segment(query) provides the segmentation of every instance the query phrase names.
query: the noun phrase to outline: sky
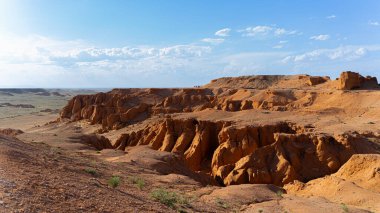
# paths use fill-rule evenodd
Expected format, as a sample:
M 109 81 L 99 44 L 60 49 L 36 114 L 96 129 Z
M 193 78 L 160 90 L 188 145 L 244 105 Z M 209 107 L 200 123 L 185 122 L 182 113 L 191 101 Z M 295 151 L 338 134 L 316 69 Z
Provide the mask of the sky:
M 359 72 L 363 75 L 380 76 L 380 0 L 294 0 L 290 1 L 278 0 L 101 0 L 0 0 L 0 87 L 100 88 L 129 87 L 190 87 L 204 84 L 215 78 L 230 76 L 273 74 L 305 74 L 338 77 L 341 71 L 350 70 Z

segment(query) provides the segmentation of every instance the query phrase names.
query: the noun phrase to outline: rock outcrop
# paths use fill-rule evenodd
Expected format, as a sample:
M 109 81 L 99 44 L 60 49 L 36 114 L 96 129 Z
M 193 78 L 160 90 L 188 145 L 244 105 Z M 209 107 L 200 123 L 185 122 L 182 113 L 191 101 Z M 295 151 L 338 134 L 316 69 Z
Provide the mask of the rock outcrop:
M 253 91 L 229 89 L 213 91 L 214 90 L 198 88 L 200 89 L 143 89 L 139 90 L 135 89 L 116 90 L 106 93 L 100 93 L 93 95 L 79 95 L 70 100 L 60 113 L 60 120 L 67 119 L 74 121 L 86 119 L 92 124 L 101 124 L 103 129 L 107 130 L 118 129 L 141 121 L 159 114 L 185 113 L 201 111 L 207 109 L 214 109 L 233 112 L 255 109 L 260 109 L 278 111 L 284 111 L 306 106 L 312 102 L 314 94 L 282 89 L 272 89 Z
M 27 108 L 29 109 L 34 108 L 36 107 L 30 104 L 20 104 L 4 103 L 0 103 L 0 107 L 6 107 L 21 108 Z
M 303 107 L 303 105 L 291 104 L 296 101 L 304 99 L 311 94 L 300 91 L 294 91 L 293 89 L 298 87 L 319 85 L 329 81 L 329 77 L 324 77 L 301 75 L 303 76 L 249 76 L 234 78 L 223 78 L 212 81 L 209 85 L 201 88 L 173 89 L 115 89 L 106 93 L 100 93 L 93 95 L 79 95 L 71 99 L 61 112 L 60 118 L 75 121 L 85 119 L 89 120 L 91 124 L 101 124 L 104 130 L 118 129 L 151 117 L 158 114 L 166 114 L 201 111 L 210 108 L 226 111 L 237 111 L 255 109 L 261 109 L 279 111 L 283 111 L 293 109 L 296 107 Z
M 93 134 L 89 134 L 91 135 L 83 135 L 78 139 L 82 140 L 80 141 L 91 146 L 98 150 L 107 149 L 112 149 L 113 147 L 113 146 L 110 141 L 106 137 L 99 135 Z
M 379 186 L 380 178 L 380 155 L 376 154 L 361 154 L 359 155 L 353 155 L 336 173 L 316 179 L 310 181 L 306 183 L 295 181 L 284 186 L 284 188 L 288 193 L 303 197 L 318 196 L 333 202 L 343 203 L 365 209 L 371 210 L 371 212 L 380 212 L 380 203 L 378 202 L 380 199 L 380 184 Z
M 378 86 L 377 78 L 369 76 L 365 77 L 361 76 L 359 73 L 348 71 L 344 72 L 342 72 L 340 76 L 339 81 L 338 89 L 345 90 L 359 89 L 362 88 L 366 89 L 373 88 L 377 88 Z
M 0 129 L 0 134 L 1 134 L 9 136 L 14 136 L 24 133 L 23 131 L 18 129 L 7 128 L 5 129 Z
M 308 82 L 306 83 L 310 86 L 313 86 L 327 82 L 327 81 L 331 79 L 328 77 L 313 76 L 309 76 Z
M 185 164 L 194 171 L 203 171 L 210 174 L 216 181 L 223 185 L 229 185 L 249 183 L 259 184 L 263 183 L 281 186 L 295 180 L 306 181 L 336 172 L 353 154 L 362 153 L 379 153 L 379 147 L 374 147 L 364 138 L 359 135 L 348 134 L 335 137 L 328 135 L 316 135 L 304 132 L 301 127 L 288 123 L 277 123 L 272 125 L 256 126 L 235 126 L 229 122 L 214 122 L 191 119 L 181 120 L 166 119 L 154 125 L 149 125 L 140 131 L 124 134 L 117 140 L 114 146 L 122 150 L 129 146 L 144 145 L 149 145 L 154 149 L 162 151 L 173 152 L 184 156 Z
M 225 185 L 247 183 L 272 183 L 278 185 L 282 185 L 297 180 L 304 182 L 329 174 L 336 172 L 353 154 L 362 153 L 379 153 L 379 147 L 374 147 L 366 139 L 359 136 L 349 134 L 340 136 L 336 138 L 328 135 L 294 134 L 280 134 L 275 135 L 275 142 L 258 150 L 235 163 L 234 167 L 228 175 L 224 179 Z
M 345 100 L 352 99 L 354 93 L 337 92 L 333 82 L 327 77 L 298 75 L 296 76 L 250 76 L 235 78 L 224 78 L 213 81 L 207 87 L 182 89 L 116 89 L 109 92 L 92 95 L 80 95 L 73 98 L 61 112 L 60 119 L 75 121 L 86 119 L 92 124 L 101 124 L 102 128 L 98 133 L 122 128 L 134 124 L 131 130 L 127 129 L 118 131 L 119 138 L 112 143 L 106 138 L 93 138 L 89 140 L 97 149 L 112 148 L 124 150 L 132 146 L 147 145 L 156 150 L 175 153 L 181 156 L 187 167 L 193 171 L 206 173 L 221 185 L 229 185 L 249 183 L 259 184 L 263 183 L 281 186 L 295 180 L 304 182 L 336 172 L 353 154 L 368 153 L 379 153 L 380 148 L 361 135 L 354 133 L 335 135 L 312 131 L 306 126 L 311 124 L 296 125 L 285 118 L 283 122 L 270 120 L 276 118 L 268 111 L 290 111 L 302 109 L 301 115 L 317 112 L 323 115 L 330 112 L 339 112 L 348 109 L 349 105 Z M 364 77 L 352 72 L 344 72 L 339 80 L 341 89 L 370 88 L 377 86 L 376 78 Z M 268 115 L 267 120 L 256 123 L 254 115 L 248 119 L 234 116 L 244 110 L 252 110 L 239 114 L 250 117 L 250 112 Z M 368 109 L 369 105 L 357 105 L 354 112 L 361 116 Z M 224 119 L 220 119 L 208 115 L 211 111 L 219 113 Z M 182 117 L 174 113 L 202 115 Z M 344 94 L 350 94 L 343 101 Z
M 118 129 L 127 125 L 133 123 L 143 120 L 153 115 L 164 113 L 189 112 L 200 110 L 213 106 L 214 97 L 209 89 L 122 89 L 117 89 L 107 93 L 99 93 L 95 95 L 79 95 L 70 100 L 68 104 L 63 109 L 60 115 L 61 119 L 68 119 L 75 121 L 85 119 L 89 120 L 91 124 L 102 124 L 104 129 Z

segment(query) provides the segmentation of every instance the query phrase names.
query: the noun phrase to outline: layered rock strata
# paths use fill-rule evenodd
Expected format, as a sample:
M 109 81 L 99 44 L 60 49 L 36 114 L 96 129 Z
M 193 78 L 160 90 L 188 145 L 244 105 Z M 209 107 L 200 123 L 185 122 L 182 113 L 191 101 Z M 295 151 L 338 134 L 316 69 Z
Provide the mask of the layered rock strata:
M 362 153 L 379 153 L 380 148 L 359 135 L 346 134 L 335 137 L 329 135 L 308 133 L 298 126 L 288 123 L 277 123 L 272 125 L 239 127 L 229 122 L 220 121 L 216 122 L 192 119 L 182 120 L 166 119 L 154 125 L 149 125 L 142 130 L 122 135 L 116 142 L 114 147 L 123 150 L 129 146 L 148 145 L 157 150 L 177 153 L 182 155 L 187 166 L 194 171 L 202 171 L 208 173 L 222 185 L 228 185 L 250 183 L 269 183 L 281 186 L 295 180 L 306 181 L 336 172 L 353 154 Z
M 245 110 L 256 109 L 279 111 L 284 111 L 307 106 L 311 104 L 313 100 L 313 93 L 299 91 L 270 89 L 254 91 L 230 89 L 220 90 L 203 89 L 130 89 L 116 90 L 106 93 L 100 93 L 93 95 L 79 95 L 70 100 L 61 112 L 60 119 L 68 119 L 72 121 L 76 121 L 86 119 L 92 124 L 101 124 L 104 130 L 118 129 L 144 120 L 155 115 L 161 114 L 184 113 L 200 111 L 210 108 L 220 110 L 233 112 Z

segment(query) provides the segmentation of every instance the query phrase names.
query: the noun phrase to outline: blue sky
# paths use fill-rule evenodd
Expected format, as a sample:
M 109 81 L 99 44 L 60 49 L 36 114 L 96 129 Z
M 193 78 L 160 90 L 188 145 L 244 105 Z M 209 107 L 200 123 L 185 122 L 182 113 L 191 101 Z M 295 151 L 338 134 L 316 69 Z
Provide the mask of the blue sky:
M 0 0 L 0 87 L 174 87 L 200 85 L 218 77 L 263 74 L 295 74 L 328 75 L 336 78 L 342 70 L 360 71 L 363 75 L 372 75 L 380 77 L 380 1 L 328 0 L 311 1 L 303 0 L 287 1 L 261 0 L 210 1 L 202 0 L 133 0 L 65 0 Z

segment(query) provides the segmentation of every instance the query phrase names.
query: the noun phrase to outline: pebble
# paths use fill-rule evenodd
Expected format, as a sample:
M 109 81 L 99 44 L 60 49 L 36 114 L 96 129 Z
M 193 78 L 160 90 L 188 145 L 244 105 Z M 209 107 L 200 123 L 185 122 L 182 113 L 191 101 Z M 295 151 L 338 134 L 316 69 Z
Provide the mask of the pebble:
M 4 203 L 4 201 L 0 200 L 0 205 L 3 205 Z

